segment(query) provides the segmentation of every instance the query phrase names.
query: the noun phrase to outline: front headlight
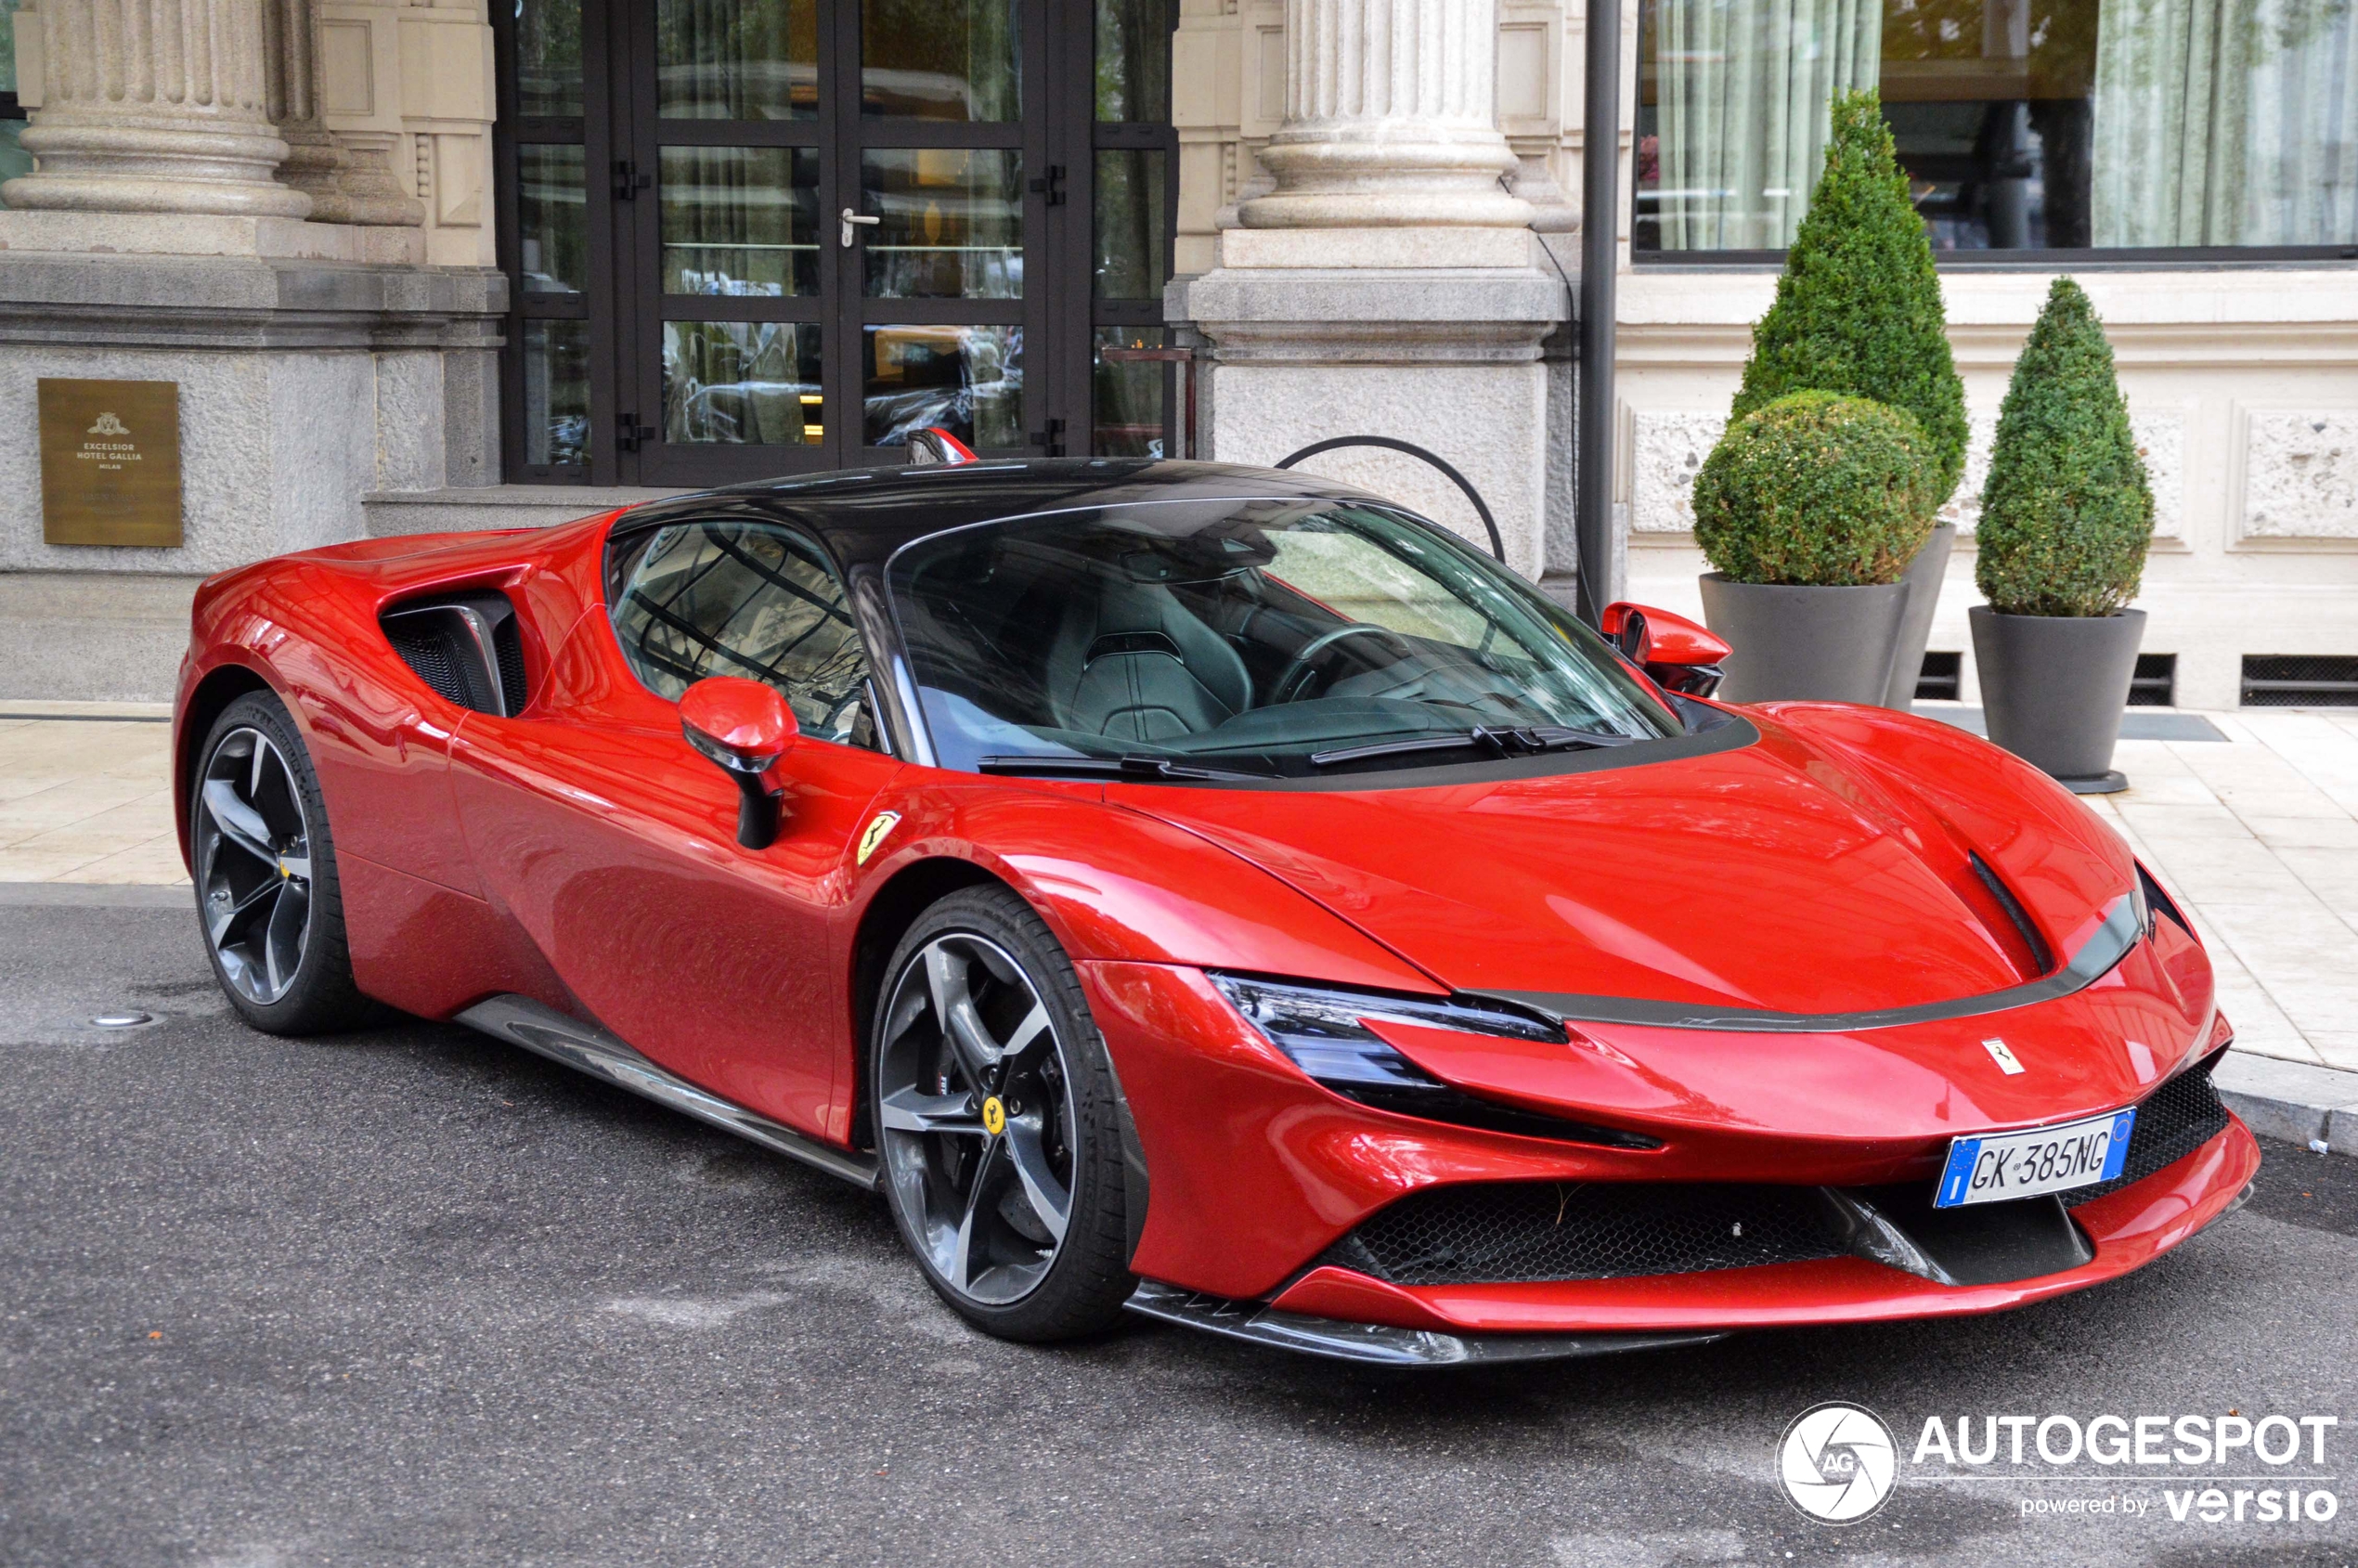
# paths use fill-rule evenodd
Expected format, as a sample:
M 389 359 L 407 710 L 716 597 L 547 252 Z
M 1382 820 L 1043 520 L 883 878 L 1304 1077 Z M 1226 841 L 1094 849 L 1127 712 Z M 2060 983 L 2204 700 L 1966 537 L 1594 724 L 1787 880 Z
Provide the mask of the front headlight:
M 1268 980 L 1214 972 L 1209 978 L 1241 1016 L 1315 1082 L 1345 1098 L 1403 1115 L 1521 1135 L 1626 1148 L 1658 1149 L 1661 1141 L 1622 1130 L 1583 1123 L 1485 1099 L 1442 1082 L 1413 1063 L 1368 1027 L 1370 1020 L 1568 1045 L 1566 1032 L 1551 1021 L 1500 1006 L 1455 1001 L 1442 1002 Z

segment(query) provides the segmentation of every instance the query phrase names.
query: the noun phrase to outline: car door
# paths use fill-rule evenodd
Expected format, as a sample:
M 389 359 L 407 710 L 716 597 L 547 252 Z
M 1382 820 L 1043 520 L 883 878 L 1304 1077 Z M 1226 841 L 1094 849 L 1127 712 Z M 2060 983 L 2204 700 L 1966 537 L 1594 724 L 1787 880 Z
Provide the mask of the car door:
M 544 953 L 581 1011 L 667 1069 L 733 1101 L 817 1135 L 841 1137 L 849 1086 L 850 1007 L 841 965 L 855 841 L 896 762 L 876 745 L 866 653 L 824 551 L 801 531 L 741 516 L 675 521 L 618 537 L 609 547 L 610 609 L 584 616 L 557 661 L 544 719 L 474 716 L 455 745 L 460 817 L 486 883 Z M 796 713 L 802 736 L 783 760 L 784 826 L 774 845 L 752 851 L 736 843 L 737 788 L 682 737 L 676 700 L 695 679 L 722 674 L 758 678 L 779 688 Z

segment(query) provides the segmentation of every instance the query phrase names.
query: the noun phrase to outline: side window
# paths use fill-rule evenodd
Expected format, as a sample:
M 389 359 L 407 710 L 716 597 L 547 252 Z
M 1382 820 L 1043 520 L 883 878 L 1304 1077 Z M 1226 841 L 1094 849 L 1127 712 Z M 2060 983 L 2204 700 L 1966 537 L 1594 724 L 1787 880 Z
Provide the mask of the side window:
M 875 744 L 867 683 L 868 663 L 839 584 L 815 545 L 790 530 L 755 523 L 713 521 L 667 525 L 630 544 L 612 613 L 616 637 L 634 671 L 652 690 L 675 700 L 697 679 L 728 674 L 765 680 L 784 693 L 804 732 L 825 740 L 873 747 Z

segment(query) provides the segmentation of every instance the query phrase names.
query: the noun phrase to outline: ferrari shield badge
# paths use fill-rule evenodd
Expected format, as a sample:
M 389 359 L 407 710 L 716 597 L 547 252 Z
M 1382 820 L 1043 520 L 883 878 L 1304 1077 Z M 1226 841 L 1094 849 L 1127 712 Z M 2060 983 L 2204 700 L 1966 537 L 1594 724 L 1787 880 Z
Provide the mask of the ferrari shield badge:
M 899 812 L 885 811 L 878 814 L 868 823 L 862 835 L 857 847 L 855 863 L 864 865 L 900 820 Z

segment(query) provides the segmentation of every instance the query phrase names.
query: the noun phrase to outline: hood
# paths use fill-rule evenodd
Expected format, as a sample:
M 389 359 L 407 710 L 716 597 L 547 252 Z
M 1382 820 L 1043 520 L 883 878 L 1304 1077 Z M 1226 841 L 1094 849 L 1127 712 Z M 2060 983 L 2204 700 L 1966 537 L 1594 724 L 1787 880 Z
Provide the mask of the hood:
M 1652 1000 L 1707 1008 L 1817 1015 L 1879 1011 L 1985 995 L 2041 978 L 2075 952 L 2129 886 L 2133 868 L 2118 840 L 2056 786 L 1973 736 L 1893 715 L 1898 731 L 1833 709 L 1833 735 L 1812 736 L 1812 710 L 1755 710 L 1746 743 L 1716 751 L 1582 771 L 1427 787 L 1315 791 L 1119 786 L 1108 796 L 1220 843 L 1316 900 L 1454 990 Z

